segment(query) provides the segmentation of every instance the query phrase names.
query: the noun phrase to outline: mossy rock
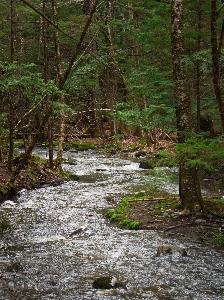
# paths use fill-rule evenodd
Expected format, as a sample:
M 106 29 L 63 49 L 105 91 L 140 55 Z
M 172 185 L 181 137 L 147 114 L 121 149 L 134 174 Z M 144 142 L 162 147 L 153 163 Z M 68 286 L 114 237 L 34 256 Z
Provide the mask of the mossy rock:
M 79 176 L 78 175 L 67 172 L 63 172 L 59 174 L 64 178 L 66 178 L 73 181 L 78 181 L 79 180 Z
M 146 169 L 153 169 L 155 167 L 155 163 L 150 159 L 151 160 L 142 160 L 139 165 L 139 168 Z

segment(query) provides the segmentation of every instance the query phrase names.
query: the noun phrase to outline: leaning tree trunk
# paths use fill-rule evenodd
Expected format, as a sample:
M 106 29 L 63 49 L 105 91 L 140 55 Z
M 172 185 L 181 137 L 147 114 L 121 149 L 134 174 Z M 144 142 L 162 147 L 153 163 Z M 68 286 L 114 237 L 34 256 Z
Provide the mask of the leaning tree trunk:
M 31 142 L 30 142 L 26 152 L 24 154 L 22 159 L 18 165 L 12 173 L 10 178 L 8 182 L 7 183 L 7 189 L 9 193 L 13 191 L 14 191 L 14 184 L 16 179 L 25 165 L 29 159 L 33 149 L 34 148 L 43 129 L 48 119 L 52 112 L 50 111 L 49 111 L 45 113 L 43 118 L 37 130 L 31 140 Z
M 187 92 L 186 75 L 183 61 L 184 53 L 182 33 L 183 25 L 183 0 L 171 0 L 171 32 L 172 54 L 173 73 L 174 85 L 174 92 L 177 103 L 176 108 L 177 129 L 178 137 L 178 142 L 181 143 L 185 142 L 191 131 L 191 105 L 189 96 Z M 179 175 L 179 190 L 182 207 L 182 209 L 192 211 L 199 207 L 202 209 L 203 204 L 202 201 L 199 177 L 199 169 L 186 166 L 183 162 L 180 162 Z

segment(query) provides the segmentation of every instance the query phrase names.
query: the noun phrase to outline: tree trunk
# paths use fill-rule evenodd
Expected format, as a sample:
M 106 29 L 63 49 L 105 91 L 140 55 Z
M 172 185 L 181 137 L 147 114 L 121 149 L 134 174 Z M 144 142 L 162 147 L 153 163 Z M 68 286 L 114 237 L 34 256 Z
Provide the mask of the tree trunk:
M 185 166 L 184 164 L 180 163 L 179 172 L 179 194 L 181 201 L 181 205 L 183 210 L 192 211 L 198 210 L 202 210 L 203 208 L 203 202 L 201 192 L 199 174 L 199 169 L 195 167 L 196 168 L 190 168 Z
M 48 159 L 49 163 L 49 168 L 52 169 L 53 169 L 54 165 L 53 158 L 53 143 L 52 126 L 52 118 L 51 115 L 48 119 L 48 130 L 47 128 L 48 135 L 48 139 L 49 147 L 48 145 L 49 157 Z
M 62 110 L 60 117 L 60 133 L 58 149 L 57 155 L 56 162 L 55 166 L 58 171 L 62 171 L 61 165 L 62 163 L 63 148 L 64 144 L 65 134 L 65 117 L 63 112 Z M 57 70 L 58 82 L 58 86 L 61 86 L 61 83 L 63 79 L 62 63 L 60 47 L 59 34 L 58 29 L 54 28 L 55 45 L 56 59 Z M 54 24 L 56 24 L 58 28 L 58 19 L 57 13 L 56 0 L 52 0 L 52 7 L 54 19 Z M 60 103 L 64 105 L 64 95 L 60 95 Z
M 12 162 L 14 151 L 14 145 L 13 132 L 14 134 L 13 125 L 13 118 L 14 114 L 13 107 L 13 93 L 10 93 L 9 96 L 9 144 L 8 163 L 8 167 L 11 171 L 12 167 Z M 11 55 L 10 60 L 12 64 L 14 62 L 15 38 L 15 5 L 14 0 L 11 0 L 10 4 L 11 8 L 11 43 L 10 47 Z
M 61 163 L 62 165 L 63 152 L 65 137 L 65 132 L 66 126 L 65 117 L 63 113 L 62 113 L 60 117 L 60 134 L 58 147 L 57 156 L 55 163 L 55 167 L 60 173 L 62 170 L 62 168 Z M 65 98 L 61 96 L 61 103 L 63 102 L 62 98 Z
M 39 46 L 40 50 L 40 54 L 41 54 L 41 50 L 43 51 L 44 63 L 44 79 L 45 83 L 47 83 L 49 79 L 49 55 L 47 45 L 47 30 L 48 24 L 46 20 L 41 15 L 41 20 L 40 37 L 39 42 L 40 40 Z M 53 159 L 53 142 L 52 123 L 52 117 L 50 116 L 48 120 L 47 133 L 49 146 L 48 147 L 48 154 L 49 168 L 52 169 L 54 168 Z M 45 16 L 46 10 L 46 1 L 48 0 L 43 0 L 42 3 L 42 11 Z
M 94 88 L 90 88 L 88 89 L 87 90 L 87 116 L 89 124 L 89 131 L 88 129 L 91 138 L 97 137 L 96 136 L 97 130 L 97 126 L 96 115 L 95 106 L 96 98 Z
M 197 116 L 196 121 L 197 119 L 196 127 L 196 131 L 199 132 L 200 132 L 200 127 L 201 107 L 201 92 L 200 90 L 201 80 L 200 63 L 198 59 L 196 62 L 196 84 L 195 82 L 196 87 L 197 111 Z M 197 7 L 198 19 L 198 27 L 197 46 L 197 51 L 198 53 L 201 49 L 201 38 L 202 20 L 202 4 L 200 0 Z
M 176 108 L 177 129 L 178 137 L 178 142 L 181 143 L 185 142 L 191 131 L 191 105 L 189 96 L 187 92 L 187 86 L 185 69 L 183 63 L 184 52 L 182 35 L 183 23 L 183 0 L 171 0 L 171 33 L 172 55 L 174 86 L 174 92 L 177 103 Z M 180 162 L 179 175 L 179 188 L 180 198 L 183 210 L 185 209 L 191 211 L 198 209 L 198 207 L 202 208 L 203 204 L 202 201 L 199 177 L 199 169 L 185 166 L 182 162 Z
M 117 62 L 115 57 L 114 48 L 111 31 L 110 24 L 110 23 L 112 19 L 112 2 L 108 1 L 106 5 L 107 10 L 105 20 L 105 27 L 101 29 L 103 33 L 109 50 L 109 55 L 111 59 L 110 63 L 108 68 L 104 69 L 104 73 L 102 78 L 104 78 L 104 89 L 103 93 L 104 97 L 104 102 L 107 103 L 108 108 L 112 108 L 116 102 L 117 98 L 118 86 L 117 77 L 118 69 Z M 109 117 L 110 131 L 111 136 L 116 135 L 117 133 L 117 127 L 115 115 L 111 114 L 107 117 Z
M 218 15 L 217 6 L 217 0 L 211 0 L 211 43 L 212 53 L 213 73 L 213 84 L 215 92 L 216 100 L 217 102 L 220 115 L 222 128 L 222 132 L 224 135 L 224 104 L 222 99 L 222 95 L 220 83 L 220 58 L 221 50 L 223 39 L 224 30 L 222 30 L 222 34 L 221 32 L 219 47 L 218 45 L 217 32 L 217 19 Z

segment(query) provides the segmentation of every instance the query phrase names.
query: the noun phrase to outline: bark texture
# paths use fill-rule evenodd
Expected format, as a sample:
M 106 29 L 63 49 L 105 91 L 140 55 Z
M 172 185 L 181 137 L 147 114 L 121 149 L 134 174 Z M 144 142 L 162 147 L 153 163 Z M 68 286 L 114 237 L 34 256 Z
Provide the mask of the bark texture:
M 191 131 L 191 107 L 190 98 L 187 91 L 187 84 L 184 63 L 183 64 L 184 52 L 184 46 L 182 34 L 183 26 L 183 0 L 171 0 L 171 30 L 172 52 L 173 73 L 174 85 L 174 91 L 176 102 L 176 114 L 177 122 L 178 142 L 181 143 L 185 142 Z M 179 175 L 179 191 L 182 207 L 182 209 L 192 211 L 199 207 L 203 209 L 199 177 L 199 169 L 186 166 L 183 162 L 180 162 Z
M 217 102 L 220 115 L 222 127 L 222 133 L 224 133 L 224 105 L 222 97 L 222 93 L 220 83 L 220 57 L 223 40 L 224 34 L 224 22 L 223 24 L 220 37 L 219 45 L 218 46 L 217 29 L 217 19 L 218 15 L 217 6 L 217 0 L 211 0 L 211 42 L 212 52 L 213 74 L 213 84 L 215 92 L 216 100 Z

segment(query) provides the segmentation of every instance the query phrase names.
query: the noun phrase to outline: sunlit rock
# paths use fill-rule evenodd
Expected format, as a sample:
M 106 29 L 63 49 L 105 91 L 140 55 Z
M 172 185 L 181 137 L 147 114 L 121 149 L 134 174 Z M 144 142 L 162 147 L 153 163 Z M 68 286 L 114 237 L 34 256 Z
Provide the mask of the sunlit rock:
M 156 256 L 159 257 L 160 255 L 171 254 L 169 255 L 176 254 L 181 254 L 183 256 L 187 256 L 187 253 L 185 249 L 175 245 L 171 245 L 166 244 L 162 245 L 161 245 L 158 247 Z
M 16 203 L 10 200 L 7 200 L 4 202 L 3 203 L 1 206 L 5 208 L 9 208 L 14 206 Z

